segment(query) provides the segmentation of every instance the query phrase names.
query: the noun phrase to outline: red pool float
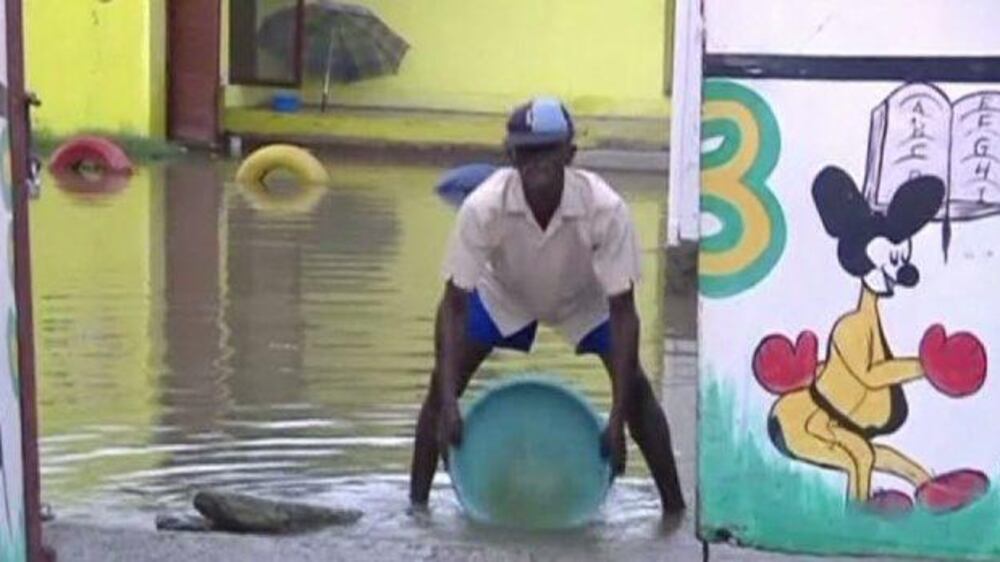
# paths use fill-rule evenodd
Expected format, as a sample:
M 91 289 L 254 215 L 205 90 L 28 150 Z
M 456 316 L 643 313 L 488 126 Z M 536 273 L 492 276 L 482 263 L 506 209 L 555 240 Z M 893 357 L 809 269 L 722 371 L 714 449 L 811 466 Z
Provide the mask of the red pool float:
M 53 171 L 52 176 L 55 181 L 56 186 L 68 192 L 85 195 L 106 195 L 123 190 L 128 184 L 131 176 L 122 174 L 80 172 L 75 170 L 63 171 Z
M 50 167 L 53 173 L 75 172 L 82 164 L 87 163 L 95 165 L 108 174 L 130 174 L 132 170 L 132 164 L 124 150 L 112 141 L 103 137 L 88 135 L 84 135 L 72 139 L 60 146 L 52 156 Z

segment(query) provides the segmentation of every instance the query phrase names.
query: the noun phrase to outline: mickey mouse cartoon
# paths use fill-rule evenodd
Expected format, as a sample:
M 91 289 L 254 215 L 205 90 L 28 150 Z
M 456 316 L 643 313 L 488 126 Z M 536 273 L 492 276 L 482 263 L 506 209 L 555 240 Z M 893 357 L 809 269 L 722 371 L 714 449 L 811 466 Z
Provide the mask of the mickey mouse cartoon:
M 847 500 L 882 514 L 899 514 L 911 511 L 915 501 L 905 492 L 890 490 L 872 491 L 872 474 L 876 471 L 899 476 L 914 486 L 914 500 L 931 513 L 944 513 L 963 508 L 984 495 L 989 485 L 986 475 L 976 470 L 959 470 L 935 476 L 905 454 L 877 440 L 896 431 L 907 421 L 908 409 L 904 384 L 925 378 L 944 395 L 954 398 L 975 394 L 985 382 L 987 359 L 984 347 L 974 335 L 962 332 L 948 335 L 940 324 L 928 329 L 922 339 L 917 357 L 895 357 L 889 349 L 880 317 L 879 301 L 893 297 L 900 288 L 915 288 L 921 276 L 912 259 L 912 237 L 931 221 L 941 206 L 945 189 L 941 178 L 920 175 L 901 185 L 884 213 L 871 210 L 848 173 L 836 167 L 827 167 L 817 175 L 811 192 L 825 231 L 837 241 L 837 256 L 844 271 L 860 281 L 860 298 L 855 308 L 838 318 L 829 337 L 825 363 L 817 360 L 817 335 L 805 330 L 794 344 L 783 335 L 768 335 L 759 344 L 753 356 L 753 372 L 760 385 L 778 397 L 768 418 L 768 433 L 775 447 L 788 457 L 847 474 Z

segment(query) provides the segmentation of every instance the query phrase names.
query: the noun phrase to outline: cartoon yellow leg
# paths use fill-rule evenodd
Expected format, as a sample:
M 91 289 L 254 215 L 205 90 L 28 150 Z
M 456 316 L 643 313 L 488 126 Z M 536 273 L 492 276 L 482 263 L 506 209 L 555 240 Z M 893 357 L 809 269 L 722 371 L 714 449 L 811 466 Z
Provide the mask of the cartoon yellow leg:
M 859 502 L 864 502 L 869 499 L 871 492 L 871 482 L 872 472 L 875 465 L 875 452 L 872 446 L 862 437 L 852 431 L 843 428 L 833 421 L 829 421 L 827 427 L 829 432 L 833 435 L 838 446 L 846 450 L 854 465 L 855 480 L 852 487 L 849 482 L 848 496 Z
M 889 446 L 878 444 L 874 446 L 875 452 L 875 470 L 892 474 L 905 479 L 916 488 L 931 479 L 930 474 L 917 463 Z
M 773 412 L 780 424 L 785 445 L 793 456 L 807 462 L 840 470 L 847 474 L 849 498 L 860 501 L 866 500 L 870 491 L 870 475 L 874 460 L 874 452 L 862 439 L 860 443 L 843 444 L 834 431 L 834 425 L 828 414 L 817 407 L 810 399 L 807 392 L 787 395 L 780 399 Z M 850 433 L 838 428 L 840 433 Z M 851 446 L 861 451 L 855 453 Z

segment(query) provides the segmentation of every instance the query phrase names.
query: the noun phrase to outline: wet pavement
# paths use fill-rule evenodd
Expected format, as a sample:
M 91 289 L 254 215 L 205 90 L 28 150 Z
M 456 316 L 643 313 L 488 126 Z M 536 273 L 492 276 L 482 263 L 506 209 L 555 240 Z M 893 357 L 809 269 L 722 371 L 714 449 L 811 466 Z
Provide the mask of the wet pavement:
M 645 280 L 638 295 L 643 332 L 641 356 L 668 413 L 690 509 L 683 522 L 662 522 L 656 494 L 637 448 L 629 449 L 629 472 L 615 485 L 598 521 L 587 529 L 552 535 L 501 532 L 472 526 L 462 515 L 444 473 L 436 481 L 430 517 L 414 519 L 406 513 L 406 479 L 414 421 L 431 365 L 431 322 L 441 285 L 437 270 L 455 209 L 431 191 L 442 165 L 329 161 L 336 184 L 329 189 L 300 191 L 279 186 L 279 197 L 230 184 L 234 163 L 196 157 L 141 169 L 125 189 L 101 196 L 75 194 L 47 182 L 42 198 L 32 203 L 36 322 L 41 407 L 43 495 L 59 516 L 45 531 L 65 560 L 491 560 L 700 560 L 703 552 L 693 533 L 695 465 L 696 308 L 691 283 L 670 278 L 662 246 L 666 200 L 663 174 L 612 172 L 604 174 L 628 199 L 642 238 Z M 152 531 L 154 513 L 188 506 L 193 492 L 206 486 L 364 509 L 366 516 L 354 527 L 283 539 L 163 534 Z M 605 411 L 611 398 L 607 378 L 594 358 L 577 358 L 556 334 L 542 330 L 532 355 L 498 354 L 486 364 L 471 386 L 473 396 L 487 382 L 523 371 L 557 373 Z M 767 560 L 772 556 L 713 546 L 712 560 Z
M 293 537 L 275 538 L 215 534 L 157 533 L 146 521 L 122 514 L 98 522 L 91 518 L 75 517 L 68 521 L 58 520 L 46 528 L 46 536 L 65 558 L 81 562 L 182 559 L 191 562 L 226 560 L 288 561 L 431 560 L 447 562 L 474 561 L 697 561 L 706 559 L 705 547 L 695 539 L 693 508 L 679 521 L 662 520 L 653 488 L 645 479 L 632 478 L 616 483 L 598 523 L 584 530 L 546 534 L 506 532 L 472 525 L 463 516 L 444 479 L 439 478 L 432 496 L 434 509 L 429 517 L 415 518 L 406 513 L 404 474 L 379 478 L 364 476 L 325 483 L 315 501 L 328 505 L 360 505 L 368 513 L 356 526 Z M 694 411 L 695 383 L 691 372 L 689 381 L 679 380 L 663 387 L 664 404 L 672 420 L 676 447 L 682 463 L 682 480 L 689 503 L 694 501 Z M 884 560 L 875 558 L 814 557 L 752 551 L 721 545 L 710 546 L 707 560 L 760 562 L 784 560 L 813 561 Z M 665 359 L 683 364 L 694 361 L 685 351 Z

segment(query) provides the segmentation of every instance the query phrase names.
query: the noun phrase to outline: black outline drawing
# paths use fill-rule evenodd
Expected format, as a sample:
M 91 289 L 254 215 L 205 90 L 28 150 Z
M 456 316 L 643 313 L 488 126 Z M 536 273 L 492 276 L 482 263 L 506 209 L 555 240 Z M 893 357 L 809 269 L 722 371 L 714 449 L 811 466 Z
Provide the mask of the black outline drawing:
M 906 179 L 922 175 L 939 176 L 945 181 L 945 200 L 934 219 L 942 223 L 942 247 L 946 260 L 951 238 L 951 223 L 975 220 L 1000 215 L 1000 116 L 1000 90 L 983 90 L 971 93 L 952 101 L 942 89 L 933 83 L 909 82 L 893 90 L 871 113 L 868 151 L 864 187 L 865 198 L 873 209 L 885 210 L 895 191 Z M 978 124 L 972 127 L 963 124 L 970 118 L 978 116 Z

